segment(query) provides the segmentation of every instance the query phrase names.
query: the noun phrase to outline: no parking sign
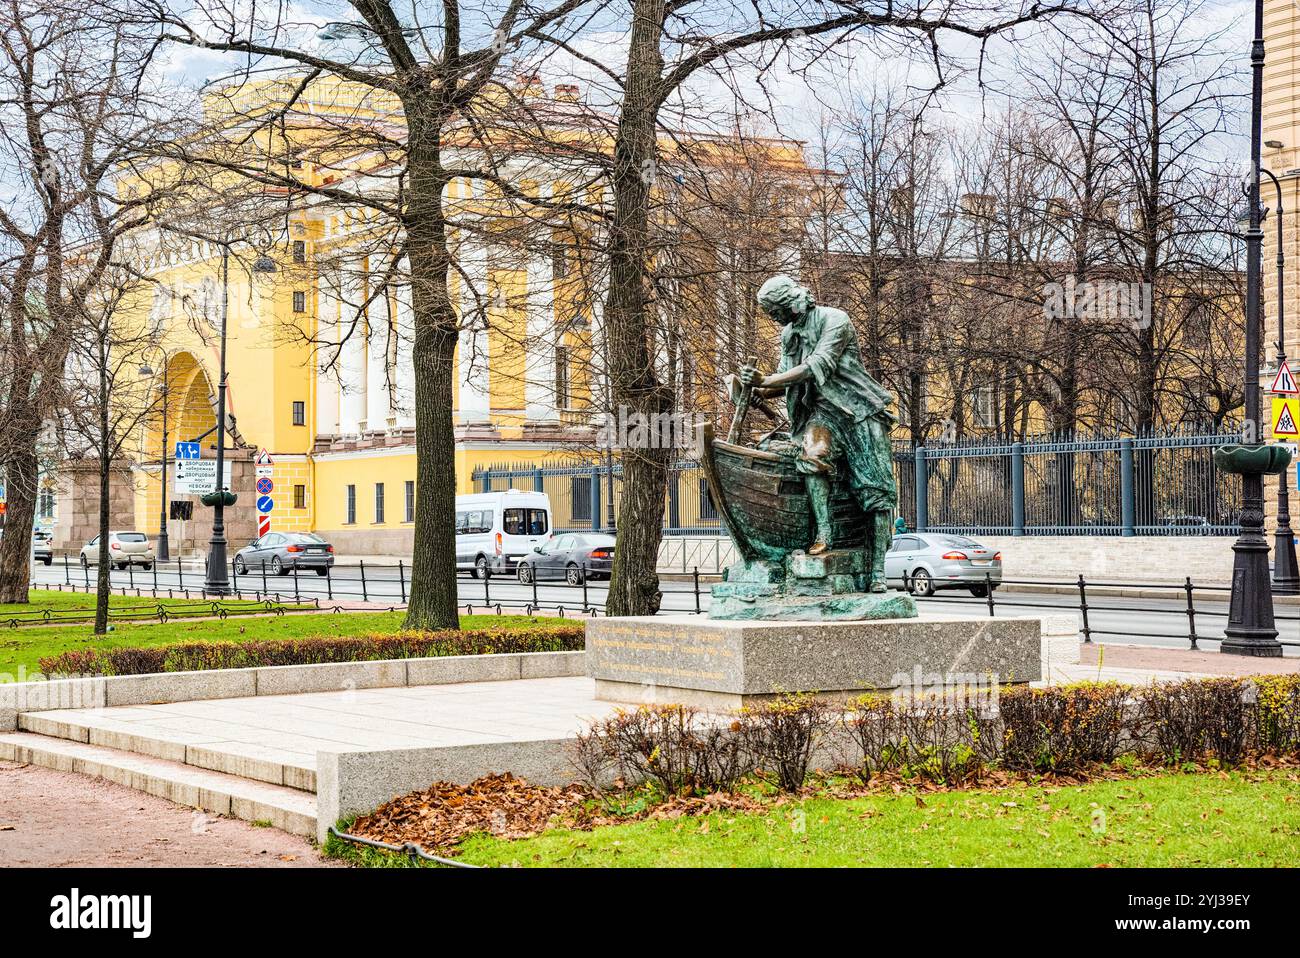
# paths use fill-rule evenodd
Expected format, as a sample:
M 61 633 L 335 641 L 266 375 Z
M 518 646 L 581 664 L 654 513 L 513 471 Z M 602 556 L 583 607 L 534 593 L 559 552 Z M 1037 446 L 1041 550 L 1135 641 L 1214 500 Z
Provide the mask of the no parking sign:
M 274 486 L 273 480 L 268 477 L 262 477 L 257 480 L 256 485 L 256 490 L 260 496 L 266 496 L 273 492 Z

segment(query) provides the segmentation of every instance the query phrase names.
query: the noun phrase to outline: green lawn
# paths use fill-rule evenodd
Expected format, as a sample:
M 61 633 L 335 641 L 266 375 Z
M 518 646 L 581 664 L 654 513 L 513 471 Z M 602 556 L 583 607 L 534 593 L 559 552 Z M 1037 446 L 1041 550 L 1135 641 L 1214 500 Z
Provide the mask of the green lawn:
M 15 629 L 0 628 L 0 675 L 18 676 L 20 665 L 28 675 L 39 671 L 38 659 L 70 649 L 153 646 L 194 641 L 236 641 L 258 639 L 265 640 L 394 632 L 400 629 L 405 612 L 363 612 L 321 613 L 293 613 L 282 616 L 233 616 L 224 621 L 215 619 L 170 621 L 164 624 L 144 622 L 115 622 L 111 634 L 94 636 L 89 625 L 67 626 L 28 626 Z M 574 620 L 540 617 L 535 620 L 519 615 L 476 615 L 460 617 L 463 629 L 512 628 L 526 625 L 571 624 Z M 146 604 L 155 605 L 162 600 L 148 599 Z
M 29 620 L 33 613 L 41 613 L 47 610 L 53 613 L 94 610 L 96 597 L 94 593 L 53 591 L 42 589 L 29 591 L 29 602 L 25 604 L 0 604 L 0 624 L 10 615 L 17 615 Z M 110 609 L 119 611 L 139 607 L 154 609 L 160 605 L 190 607 L 197 605 L 200 601 L 197 595 L 192 599 L 124 596 L 113 594 L 109 600 Z M 248 607 L 250 600 L 230 600 L 231 607 Z
M 554 830 L 531 839 L 512 841 L 476 834 L 465 841 L 459 858 L 472 864 L 539 866 L 688 866 L 694 867 L 845 866 L 1139 866 L 1162 867 L 1239 866 L 1294 866 L 1300 841 L 1300 777 L 1293 769 L 1263 772 L 1168 774 L 1051 790 L 1034 786 L 981 792 L 905 793 L 850 799 L 815 798 L 776 806 L 761 814 L 715 813 L 706 817 L 640 822 L 588 831 Z M 379 864 L 376 854 L 348 857 L 366 864 Z

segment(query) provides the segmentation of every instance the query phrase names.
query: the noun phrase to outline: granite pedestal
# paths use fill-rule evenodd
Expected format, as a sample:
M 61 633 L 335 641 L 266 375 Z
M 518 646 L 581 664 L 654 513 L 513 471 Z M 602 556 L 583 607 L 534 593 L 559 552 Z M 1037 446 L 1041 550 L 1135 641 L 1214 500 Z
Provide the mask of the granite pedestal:
M 927 617 L 846 622 L 728 621 L 689 615 L 590 619 L 586 634 L 586 670 L 596 683 L 596 697 L 609 701 L 689 704 L 712 708 L 734 708 L 781 693 L 809 692 L 842 699 L 870 691 L 920 685 L 1020 684 L 1041 679 L 1043 666 L 1043 627 L 1039 618 Z

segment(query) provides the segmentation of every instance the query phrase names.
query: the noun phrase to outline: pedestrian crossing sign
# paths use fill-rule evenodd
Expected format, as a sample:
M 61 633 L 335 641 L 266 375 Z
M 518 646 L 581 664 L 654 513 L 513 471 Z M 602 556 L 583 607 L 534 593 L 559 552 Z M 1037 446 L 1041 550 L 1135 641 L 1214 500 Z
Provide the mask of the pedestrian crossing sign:
M 1270 387 L 1269 391 L 1275 394 L 1290 395 L 1300 394 L 1300 390 L 1288 362 L 1284 360 L 1281 365 Z
M 1275 397 L 1272 402 L 1272 434 L 1275 439 L 1300 437 L 1300 397 Z

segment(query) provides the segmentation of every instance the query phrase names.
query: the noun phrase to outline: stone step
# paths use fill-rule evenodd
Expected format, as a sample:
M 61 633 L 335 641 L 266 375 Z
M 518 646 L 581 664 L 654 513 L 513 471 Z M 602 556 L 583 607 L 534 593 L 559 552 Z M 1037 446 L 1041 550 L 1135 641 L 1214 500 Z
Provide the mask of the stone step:
M 170 734 L 149 730 L 139 724 L 114 718 L 113 710 L 66 709 L 19 713 L 17 720 L 19 729 L 44 736 L 93 745 L 165 760 L 238 777 L 313 793 L 316 789 L 316 772 L 314 767 L 284 761 L 284 756 L 271 750 L 249 743 L 227 741 L 213 742 L 209 736 L 201 741 L 182 731 Z
M 317 804 L 315 795 L 297 789 L 257 781 L 149 755 L 29 732 L 0 732 L 0 760 L 30 764 L 100 778 L 172 801 L 178 804 L 252 822 L 264 822 L 289 833 L 310 837 L 316 837 Z

